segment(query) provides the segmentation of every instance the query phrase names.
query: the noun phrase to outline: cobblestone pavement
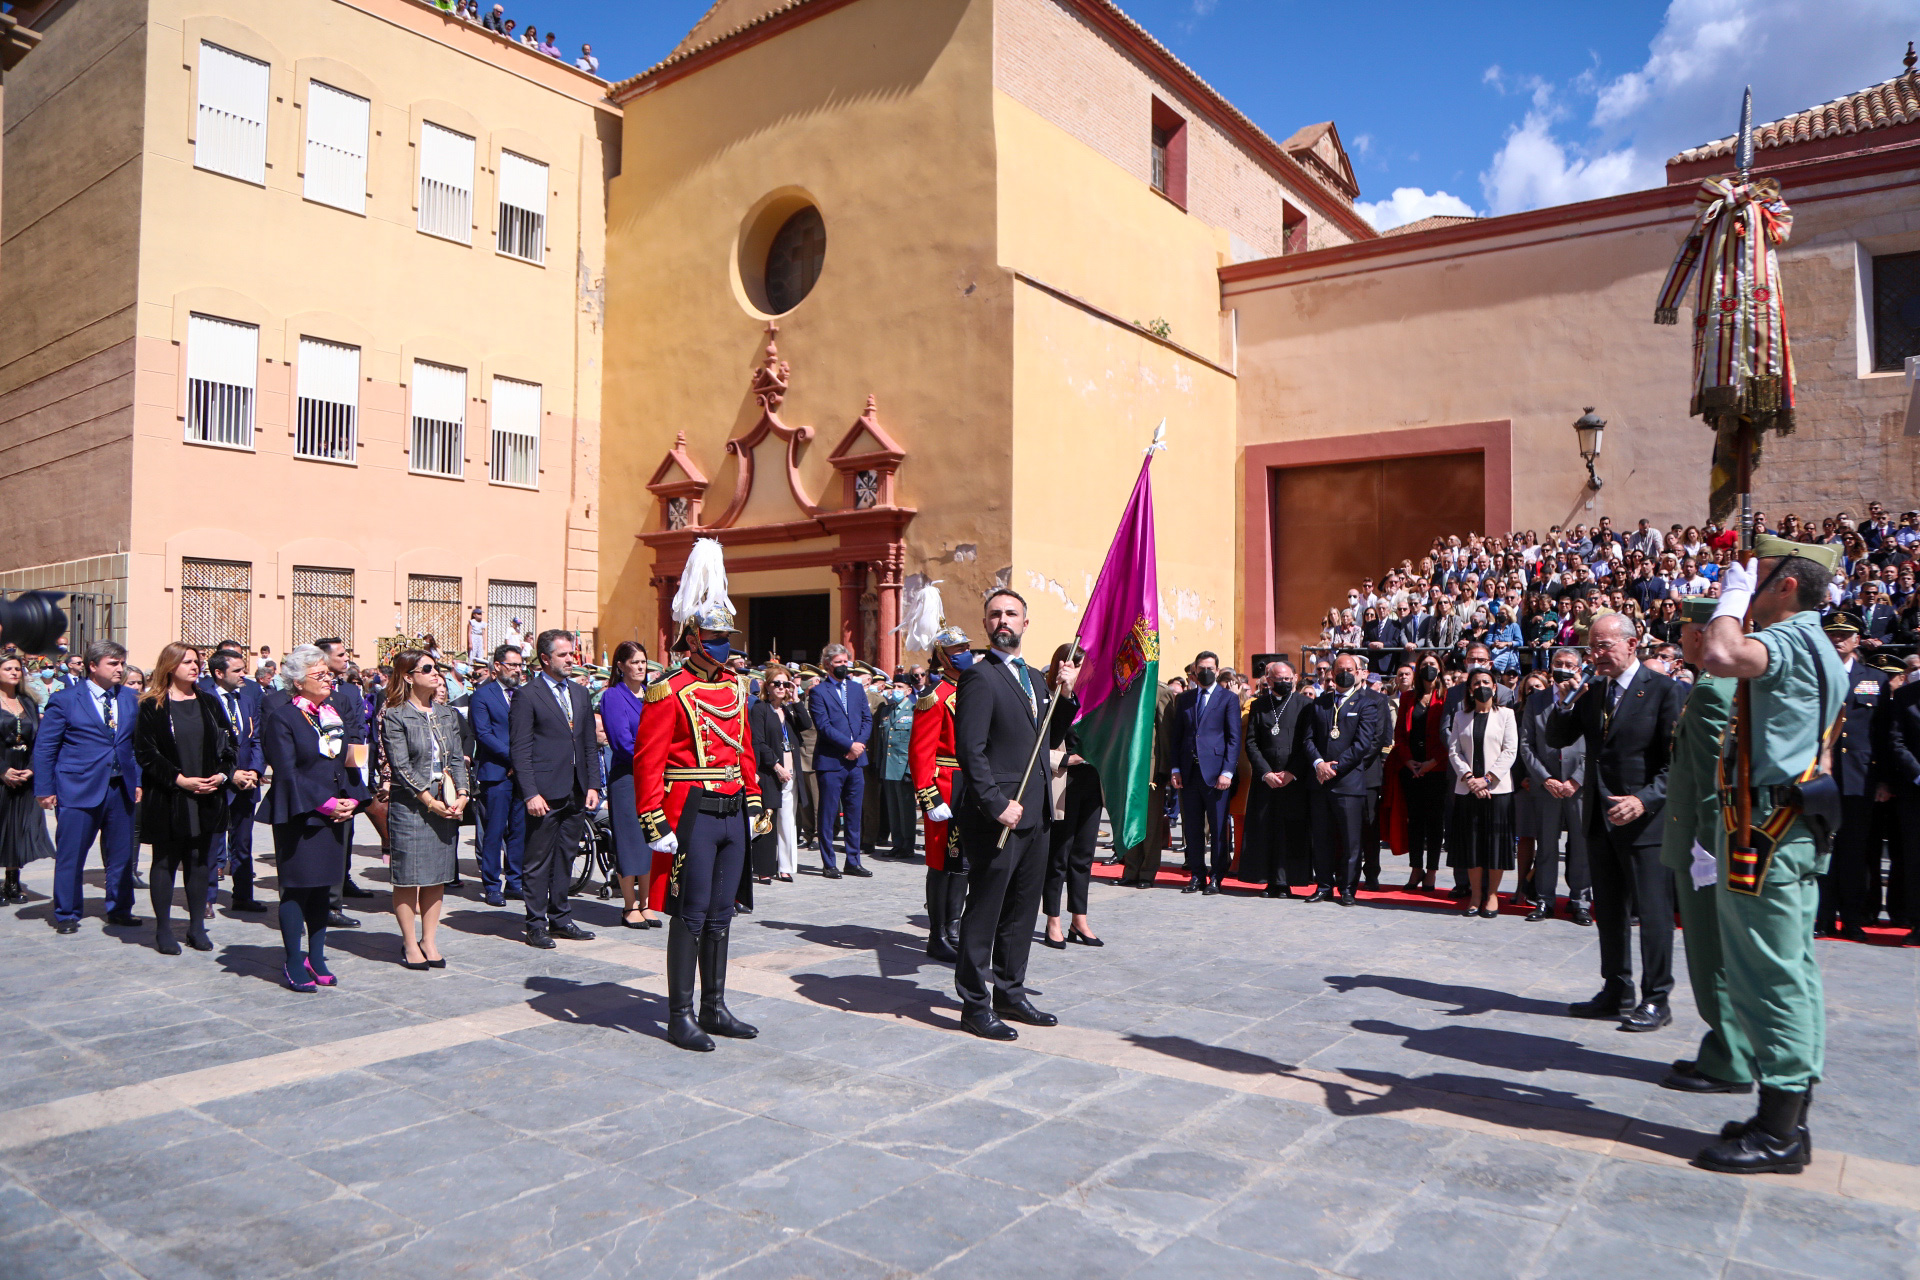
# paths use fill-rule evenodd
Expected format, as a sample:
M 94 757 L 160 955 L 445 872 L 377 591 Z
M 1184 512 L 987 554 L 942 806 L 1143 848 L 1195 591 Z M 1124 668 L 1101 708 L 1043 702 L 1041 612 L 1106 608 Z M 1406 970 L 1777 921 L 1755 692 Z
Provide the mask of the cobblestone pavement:
M 330 935 L 340 989 L 298 996 L 278 985 L 277 937 L 262 917 L 219 916 L 213 955 L 158 956 L 147 929 L 102 928 L 96 879 L 82 933 L 60 938 L 45 926 L 48 864 L 32 867 L 33 903 L 0 913 L 0 1277 L 505 1277 L 550 1280 L 626 1277 L 1310 1277 L 1909 1277 L 1920 1275 L 1920 951 L 1827 944 L 1830 1071 L 1811 1121 L 1820 1156 L 1803 1177 L 1730 1178 L 1685 1166 L 1706 1132 L 1750 1111 L 1751 1099 L 1677 1096 L 1652 1083 L 1701 1031 L 1681 985 L 1672 1029 L 1638 1037 L 1561 1013 L 1597 986 L 1593 932 L 1565 922 L 1467 921 L 1434 909 L 1294 904 L 1094 886 L 1093 918 L 1108 947 L 1034 950 L 1032 981 L 1063 1025 L 993 1046 L 958 1033 L 950 970 L 924 958 L 919 864 L 876 862 L 873 880 L 801 878 L 760 890 L 760 909 L 736 924 L 732 1004 L 762 1035 L 695 1056 L 663 1041 L 662 931 L 623 931 L 612 905 L 588 899 L 577 913 L 600 939 L 539 953 L 517 942 L 514 911 L 450 902 L 443 972 L 405 972 L 390 917 Z M 379 860 L 361 858 L 361 879 L 379 888 Z

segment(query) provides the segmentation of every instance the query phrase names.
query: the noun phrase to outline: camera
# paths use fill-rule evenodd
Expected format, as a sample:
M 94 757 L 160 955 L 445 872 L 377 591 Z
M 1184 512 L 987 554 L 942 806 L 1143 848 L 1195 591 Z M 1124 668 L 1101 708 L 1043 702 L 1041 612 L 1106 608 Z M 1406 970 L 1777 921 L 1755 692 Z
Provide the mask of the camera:
M 50 656 L 58 653 L 60 637 L 67 632 L 68 620 L 59 604 L 64 592 L 26 591 L 11 599 L 0 597 L 0 643 L 11 645 L 23 653 Z

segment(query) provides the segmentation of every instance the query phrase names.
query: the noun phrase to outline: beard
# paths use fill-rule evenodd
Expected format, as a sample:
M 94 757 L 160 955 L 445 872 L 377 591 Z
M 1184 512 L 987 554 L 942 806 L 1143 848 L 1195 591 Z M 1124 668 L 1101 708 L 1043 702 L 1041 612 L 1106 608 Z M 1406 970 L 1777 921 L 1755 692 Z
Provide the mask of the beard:
M 1003 650 L 1018 647 L 1019 636 L 1010 628 L 1004 625 L 992 631 L 990 638 L 994 648 Z

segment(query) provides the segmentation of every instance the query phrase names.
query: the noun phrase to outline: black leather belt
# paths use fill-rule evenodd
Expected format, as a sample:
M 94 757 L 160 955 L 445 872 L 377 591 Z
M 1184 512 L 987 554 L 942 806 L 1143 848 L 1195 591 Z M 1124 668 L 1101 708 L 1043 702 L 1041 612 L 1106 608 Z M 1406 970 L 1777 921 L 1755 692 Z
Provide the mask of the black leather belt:
M 703 792 L 699 800 L 699 812 L 724 817 L 734 816 L 742 812 L 744 808 L 745 792 L 728 795 L 715 795 Z

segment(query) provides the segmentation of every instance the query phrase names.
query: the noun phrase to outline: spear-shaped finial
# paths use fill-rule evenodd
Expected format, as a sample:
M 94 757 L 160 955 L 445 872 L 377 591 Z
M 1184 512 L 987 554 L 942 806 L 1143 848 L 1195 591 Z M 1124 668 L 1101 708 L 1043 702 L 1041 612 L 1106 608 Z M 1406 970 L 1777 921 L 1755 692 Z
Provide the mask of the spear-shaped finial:
M 1911 75 L 1920 59 L 1916 57 L 1914 41 L 1909 40 L 1907 50 L 1902 62 L 1905 73 Z
M 1164 417 L 1157 426 L 1149 446 L 1142 452 L 1149 457 L 1155 452 L 1165 450 L 1166 420 Z
M 1743 181 L 1748 178 L 1753 164 L 1754 150 L 1752 127 L 1751 87 L 1747 86 L 1743 98 L 1737 144 L 1736 158 L 1738 174 Z

